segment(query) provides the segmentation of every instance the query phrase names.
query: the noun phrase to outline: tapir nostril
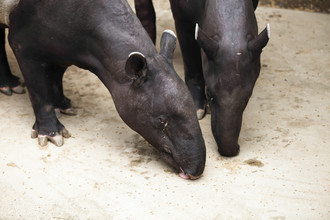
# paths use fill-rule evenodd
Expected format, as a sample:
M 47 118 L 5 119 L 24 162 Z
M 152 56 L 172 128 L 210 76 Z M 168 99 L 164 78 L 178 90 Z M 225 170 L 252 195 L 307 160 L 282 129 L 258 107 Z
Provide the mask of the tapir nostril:
M 180 177 L 184 179 L 196 180 L 197 179 L 201 177 L 199 176 L 195 176 L 188 174 L 187 175 L 181 167 L 180 166 L 180 170 L 181 172 L 179 174 Z
M 188 175 L 190 180 L 195 180 L 201 177 L 202 176 L 196 176 Z

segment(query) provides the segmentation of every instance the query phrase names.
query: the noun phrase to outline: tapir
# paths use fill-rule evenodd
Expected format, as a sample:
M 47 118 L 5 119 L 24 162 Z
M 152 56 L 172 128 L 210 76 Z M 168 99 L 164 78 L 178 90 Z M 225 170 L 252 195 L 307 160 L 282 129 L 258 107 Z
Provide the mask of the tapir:
M 211 115 L 211 124 L 212 132 L 218 146 L 219 153 L 224 156 L 236 156 L 239 152 L 238 138 L 241 128 L 243 112 L 252 94 L 254 86 L 260 72 L 260 55 L 269 40 L 270 32 L 269 24 L 258 36 L 258 27 L 254 11 L 258 4 L 258 0 L 170 0 L 171 7 L 183 57 L 185 73 L 185 81 L 192 95 L 196 109 L 198 118 L 202 119 L 206 112 L 206 106 L 210 105 Z M 147 5 L 147 0 L 134 0 L 143 3 L 144 7 L 140 6 L 135 9 L 145 12 L 137 12 L 143 24 L 148 24 L 151 31 L 149 20 L 156 14 Z M 154 36 L 150 34 L 154 41 Z
M 7 22 L 3 24 L 9 27 L 8 39 L 22 72 L 34 111 L 36 119 L 32 131 L 32 137 L 38 137 L 40 145 L 45 145 L 48 140 L 59 146 L 63 144 L 63 137 L 70 137 L 69 133 L 56 117 L 54 109 L 59 108 L 67 109 L 73 107 L 63 93 L 62 78 L 67 66 L 74 65 L 94 73 L 103 83 L 111 94 L 116 108 L 120 116 L 127 125 L 141 135 L 158 150 L 164 159 L 177 170 L 182 178 L 193 179 L 200 177 L 204 170 L 206 157 L 205 145 L 196 115 L 193 109 L 194 104 L 187 87 L 174 70 L 172 62 L 176 41 L 176 35 L 171 31 L 165 31 L 162 36 L 159 54 L 147 33 L 125 0 L 58 0 L 54 1 L 42 0 L 18 0 L 11 8 Z

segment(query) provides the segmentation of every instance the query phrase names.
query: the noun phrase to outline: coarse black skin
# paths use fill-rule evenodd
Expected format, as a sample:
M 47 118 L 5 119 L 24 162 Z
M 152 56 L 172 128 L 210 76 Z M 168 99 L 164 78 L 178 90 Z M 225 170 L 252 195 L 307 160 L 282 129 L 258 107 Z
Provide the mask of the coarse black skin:
M 1 26 L 1 23 L 0 26 L 0 92 L 1 92 L 6 95 L 12 95 L 13 92 L 21 94 L 25 92 L 18 77 L 14 76 L 11 72 L 8 62 L 6 53 L 5 48 L 5 26 Z
M 193 98 L 199 119 L 203 118 L 206 112 L 206 107 L 209 103 L 211 111 L 211 124 L 213 134 L 218 146 L 219 153 L 224 156 L 236 156 L 239 152 L 238 140 L 242 122 L 242 118 L 243 112 L 253 91 L 254 85 L 258 77 L 260 70 L 260 53 L 269 40 L 269 27 L 265 29 L 262 33 L 258 35 L 258 30 L 257 23 L 254 12 L 258 4 L 258 0 L 170 0 L 171 8 L 174 19 L 183 57 L 185 72 L 185 81 Z M 150 10 L 149 14 L 154 14 L 154 10 Z M 144 9 L 146 14 L 148 9 L 146 6 Z
M 65 108 L 70 107 L 70 102 L 63 96 L 62 80 L 63 74 L 68 66 L 74 65 L 95 73 L 108 89 L 111 94 L 119 114 L 126 124 L 143 136 L 146 140 L 160 151 L 164 159 L 180 172 L 180 176 L 188 179 L 197 179 L 203 172 L 206 158 L 204 142 L 197 118 L 193 109 L 193 101 L 186 86 L 173 69 L 172 60 L 176 39 L 171 32 L 164 32 L 161 44 L 161 50 L 158 54 L 148 35 L 126 1 L 117 0 L 21 0 L 17 6 L 10 15 L 9 36 L 9 42 L 15 54 L 24 77 L 36 117 L 36 121 L 33 127 L 33 136 L 38 138 L 41 145 L 47 144 L 47 138 L 57 145 L 63 145 L 62 136 L 68 137 L 69 133 L 56 117 L 54 108 L 61 104 Z
M 156 39 L 156 26 L 155 21 L 156 23 L 156 17 L 155 12 L 152 1 L 150 0 L 134 0 L 135 8 L 137 17 L 138 17 L 141 22 L 143 26 L 146 30 L 155 45 Z

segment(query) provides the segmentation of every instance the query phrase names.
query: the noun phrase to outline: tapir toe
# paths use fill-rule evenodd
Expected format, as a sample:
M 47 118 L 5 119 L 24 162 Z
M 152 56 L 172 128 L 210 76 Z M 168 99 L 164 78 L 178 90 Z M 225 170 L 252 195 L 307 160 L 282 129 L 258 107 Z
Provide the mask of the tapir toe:
M 11 89 L 14 93 L 19 94 L 24 94 L 25 92 L 25 90 L 22 85 L 17 85 L 19 86 L 12 87 Z
M 33 129 L 31 133 L 31 138 L 38 138 L 38 142 L 41 147 L 43 147 L 47 145 L 48 143 L 48 141 L 50 141 L 55 145 L 59 147 L 63 145 L 64 144 L 63 137 L 66 138 L 72 137 L 71 136 L 67 129 L 63 128 L 64 129 L 60 132 L 61 133 L 57 132 L 53 135 L 39 135 L 37 131 Z
M 204 118 L 205 114 L 205 110 L 203 109 L 198 109 L 196 113 L 197 113 L 197 117 L 199 121 L 200 120 Z
M 13 95 L 12 94 L 12 91 L 10 87 L 8 86 L 4 86 L 6 87 L 2 87 L 0 88 L 0 92 L 1 92 L 6 95 L 9 96 Z

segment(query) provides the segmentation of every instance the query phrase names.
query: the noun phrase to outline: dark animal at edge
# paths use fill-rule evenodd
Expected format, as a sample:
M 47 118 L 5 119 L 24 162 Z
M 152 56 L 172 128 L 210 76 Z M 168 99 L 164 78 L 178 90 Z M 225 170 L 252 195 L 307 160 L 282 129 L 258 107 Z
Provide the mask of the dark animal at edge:
M 18 94 L 22 94 L 26 92 L 25 91 L 18 77 L 12 74 L 9 66 L 5 49 L 5 32 L 0 23 L 0 92 L 1 92 L 6 95 L 10 96 L 13 92 Z
M 92 72 L 102 81 L 111 94 L 118 113 L 125 123 L 141 135 L 160 152 L 163 158 L 179 172 L 181 177 L 188 179 L 197 179 L 203 172 L 206 158 L 205 145 L 196 115 L 194 111 L 194 104 L 187 87 L 174 70 L 172 60 L 176 42 L 176 38 L 173 32 L 165 31 L 162 36 L 160 53 L 158 53 L 148 35 L 126 1 L 120 0 L 111 0 L 107 1 L 97 0 L 58 0 L 54 1 L 38 0 L 21 0 L 15 8 L 11 11 L 9 19 L 9 43 L 14 52 L 22 72 L 34 111 L 36 119 L 32 132 L 33 137 L 38 137 L 40 145 L 46 145 L 48 140 L 59 146 L 63 144 L 63 137 L 70 137 L 69 133 L 55 115 L 54 108 L 71 109 L 70 101 L 63 95 L 62 77 L 68 66 L 74 65 Z M 4 46 L 4 30 L 1 28 L 1 46 Z M 6 68 L 7 64 L 2 56 L 1 68 Z M 5 48 L 0 48 L 3 56 Z
M 211 108 L 211 124 L 213 135 L 217 143 L 219 153 L 224 156 L 234 156 L 238 154 L 240 148 L 238 144 L 239 135 L 241 128 L 243 112 L 252 94 L 254 86 L 260 72 L 260 54 L 268 42 L 270 33 L 269 25 L 258 35 L 257 23 L 254 11 L 257 7 L 259 0 L 170 0 L 171 7 L 183 57 L 185 73 L 185 81 L 192 95 L 199 120 L 205 116 L 207 104 Z M 137 15 L 143 24 L 148 24 L 146 29 L 155 43 L 155 37 L 152 25 L 155 15 L 151 0 L 135 0 Z

